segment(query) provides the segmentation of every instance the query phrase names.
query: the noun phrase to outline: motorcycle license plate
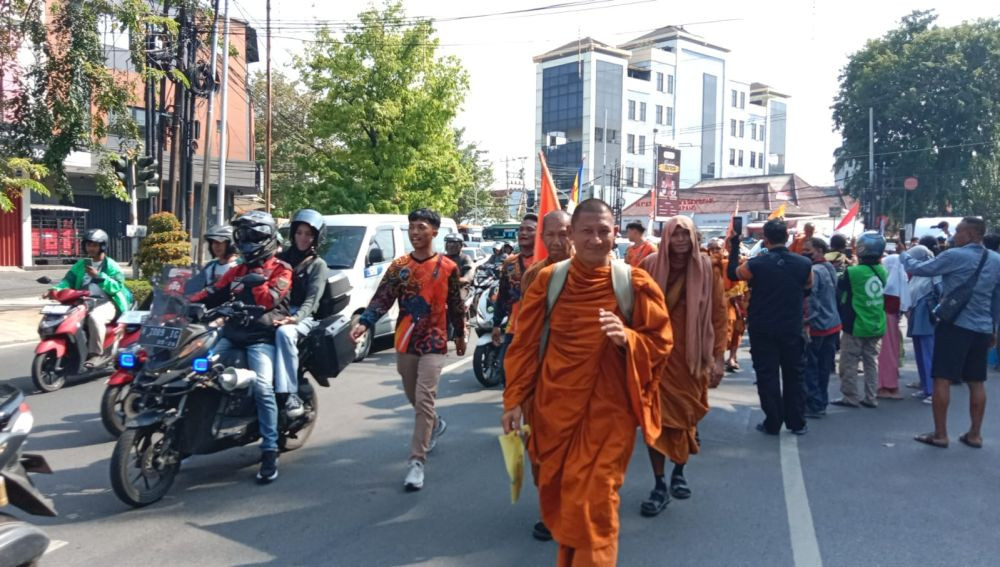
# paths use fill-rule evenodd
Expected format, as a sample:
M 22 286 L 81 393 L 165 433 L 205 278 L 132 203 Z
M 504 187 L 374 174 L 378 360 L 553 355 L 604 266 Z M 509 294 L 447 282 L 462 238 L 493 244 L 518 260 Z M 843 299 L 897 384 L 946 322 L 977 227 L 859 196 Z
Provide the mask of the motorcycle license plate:
M 62 315 L 68 313 L 72 307 L 68 305 L 46 305 L 42 307 L 41 312 L 43 314 L 49 314 Z
M 149 311 L 126 311 L 119 317 L 118 322 L 127 325 L 135 325 L 142 324 L 149 316 Z
M 160 348 L 173 349 L 177 347 L 181 338 L 182 328 L 175 327 L 155 326 L 143 326 L 140 333 L 139 343 L 144 346 Z

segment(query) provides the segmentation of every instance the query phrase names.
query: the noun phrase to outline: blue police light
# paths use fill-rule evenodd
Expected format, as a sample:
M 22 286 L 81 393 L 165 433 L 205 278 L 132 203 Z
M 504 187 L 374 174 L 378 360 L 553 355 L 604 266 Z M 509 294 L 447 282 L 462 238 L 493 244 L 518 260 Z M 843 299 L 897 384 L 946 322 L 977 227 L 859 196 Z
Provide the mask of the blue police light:
M 120 353 L 118 362 L 120 368 L 131 369 L 136 366 L 136 356 L 132 353 Z
M 195 372 L 199 373 L 203 373 L 208 371 L 210 366 L 208 358 L 197 358 L 192 361 L 192 367 Z

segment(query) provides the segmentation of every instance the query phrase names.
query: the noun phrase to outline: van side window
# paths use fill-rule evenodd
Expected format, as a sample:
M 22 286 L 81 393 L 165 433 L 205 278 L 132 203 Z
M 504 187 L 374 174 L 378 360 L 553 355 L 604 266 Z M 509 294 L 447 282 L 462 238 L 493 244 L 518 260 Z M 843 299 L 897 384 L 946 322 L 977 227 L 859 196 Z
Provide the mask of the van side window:
M 370 245 L 369 250 L 374 249 L 379 249 L 382 253 L 383 262 L 390 262 L 396 257 L 395 252 L 395 247 L 393 231 L 393 227 L 381 227 L 377 229 Z
M 398 227 L 402 236 L 404 254 L 412 253 L 414 249 L 410 241 L 408 234 L 408 225 L 405 224 Z

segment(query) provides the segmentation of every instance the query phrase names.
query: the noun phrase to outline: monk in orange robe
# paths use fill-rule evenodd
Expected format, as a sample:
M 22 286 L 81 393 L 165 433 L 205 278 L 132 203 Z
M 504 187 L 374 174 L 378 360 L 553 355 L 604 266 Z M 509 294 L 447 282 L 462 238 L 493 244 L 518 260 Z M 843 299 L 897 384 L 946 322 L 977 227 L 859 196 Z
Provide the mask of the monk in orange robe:
M 642 265 L 664 293 L 666 306 L 670 316 L 674 345 L 660 379 L 661 433 L 649 446 L 649 454 L 655 478 L 655 488 L 640 509 L 642 515 L 649 517 L 660 514 L 670 500 L 664 480 L 665 458 L 670 458 L 674 465 L 670 483 L 670 495 L 684 500 L 692 495 L 683 472 L 690 454 L 698 454 L 697 424 L 708 413 L 708 388 L 718 384 L 724 372 L 723 357 L 728 340 L 727 329 L 727 314 L 721 277 L 713 268 L 711 259 L 699 251 L 695 226 L 689 217 L 677 216 L 666 222 L 657 255 L 647 258 Z
M 721 270 L 725 299 L 727 304 L 728 316 L 729 357 L 726 363 L 726 371 L 735 372 L 740 370 L 737 358 L 738 351 L 746 326 L 746 321 L 748 294 L 748 288 L 746 282 L 740 280 L 736 281 L 729 279 L 727 274 L 729 260 L 724 250 L 724 240 L 718 238 L 709 243 L 708 250 L 713 262 L 713 267 Z
M 548 266 L 570 258 L 572 254 L 573 246 L 569 236 L 571 221 L 571 215 L 563 210 L 557 210 L 548 213 L 542 218 L 541 227 L 541 240 L 547 252 L 547 257 L 543 260 L 532 264 L 524 273 L 521 278 L 522 293 L 526 293 L 541 271 Z M 542 519 L 533 526 L 532 536 L 539 541 L 550 541 L 552 537 L 551 533 L 545 525 Z M 521 404 L 525 423 L 533 423 L 530 413 L 531 403 L 530 399 Z M 532 459 L 531 463 L 532 477 L 537 487 L 538 475 L 538 466 Z
M 527 291 L 519 314 L 518 331 L 506 356 L 507 379 L 502 420 L 504 432 L 520 429 L 525 405 L 530 406 L 532 432 L 528 439 L 529 456 L 538 467 L 537 481 L 542 518 L 559 544 L 557 566 L 615 566 L 617 559 L 619 491 L 633 450 L 636 428 L 641 426 L 645 440 L 652 444 L 660 435 L 659 375 L 673 344 L 662 291 L 644 271 L 632 268 L 633 311 L 630 324 L 626 326 L 612 287 L 609 255 L 614 242 L 614 218 L 607 204 L 592 198 L 579 204 L 573 215 L 570 235 L 576 251 L 556 306 L 548 317 L 550 328 L 546 352 L 540 357 L 539 346 L 546 317 L 546 297 L 554 266 L 543 269 Z

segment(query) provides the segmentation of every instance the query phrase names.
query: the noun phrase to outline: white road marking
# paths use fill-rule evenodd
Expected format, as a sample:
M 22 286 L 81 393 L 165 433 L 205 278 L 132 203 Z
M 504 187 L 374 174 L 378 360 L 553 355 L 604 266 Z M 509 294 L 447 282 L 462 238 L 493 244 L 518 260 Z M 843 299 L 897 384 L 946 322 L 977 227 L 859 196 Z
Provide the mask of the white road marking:
M 798 436 L 790 434 L 782 434 L 780 444 L 780 458 L 788 523 L 794 563 L 795 567 L 821 567 L 822 563 L 802 471 L 798 448 Z
M 467 356 L 457 361 L 442 368 L 442 374 L 450 372 L 457 369 L 466 364 L 472 361 L 472 356 Z
M 45 551 L 42 555 L 46 555 L 63 547 L 67 545 L 70 542 L 59 540 L 50 540 L 50 543 Z

